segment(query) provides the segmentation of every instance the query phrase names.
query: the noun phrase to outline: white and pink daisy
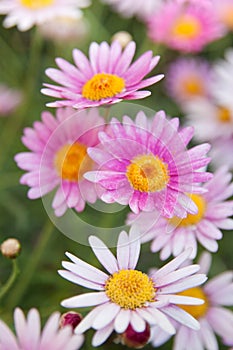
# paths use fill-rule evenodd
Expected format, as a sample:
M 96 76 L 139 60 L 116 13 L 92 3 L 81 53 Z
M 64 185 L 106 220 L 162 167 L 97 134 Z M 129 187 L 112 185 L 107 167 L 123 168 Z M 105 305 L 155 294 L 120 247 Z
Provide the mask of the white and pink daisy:
M 62 306 L 72 308 L 95 306 L 93 310 L 89 312 L 75 329 L 76 334 L 82 333 L 93 327 L 96 331 L 92 341 L 93 346 L 98 346 L 106 340 L 114 330 L 118 333 L 123 333 L 130 324 L 135 331 L 144 332 L 147 323 L 150 325 L 157 324 L 170 334 L 174 334 L 175 330 L 167 316 L 171 317 L 193 329 L 199 329 L 198 322 L 176 305 L 183 304 L 199 305 L 203 302 L 199 299 L 179 296 L 174 294 L 201 284 L 206 280 L 205 274 L 195 274 L 199 269 L 199 265 L 191 265 L 179 270 L 179 266 L 190 256 L 191 248 L 149 276 L 141 271 L 135 269 L 140 253 L 140 240 L 136 231 L 130 229 L 129 236 L 124 230 L 120 233 L 117 245 L 117 259 L 100 239 L 94 236 L 89 236 L 89 243 L 94 253 L 107 272 L 102 271 L 81 260 L 70 253 L 66 253 L 72 262 L 63 261 L 62 265 L 66 270 L 58 271 L 61 276 L 74 283 L 93 290 L 92 292 L 75 296 L 63 301 Z
M 23 99 L 22 93 L 19 90 L 10 88 L 4 84 L 0 84 L 0 117 L 4 117 L 9 115 L 14 112 L 21 103 Z
M 86 201 L 94 203 L 97 197 L 94 184 L 83 178 L 83 173 L 96 167 L 95 164 L 87 155 L 87 147 L 94 146 L 98 143 L 98 133 L 103 127 L 104 122 L 95 108 L 88 111 L 84 110 L 78 113 L 71 108 L 61 109 L 56 110 L 56 117 L 47 111 L 42 113 L 42 122 L 38 121 L 34 123 L 33 128 L 25 128 L 22 143 L 31 151 L 17 154 L 15 157 L 17 164 L 20 168 L 27 171 L 20 179 L 20 183 L 30 187 L 28 194 L 29 199 L 35 199 L 43 196 L 58 187 L 52 203 L 53 208 L 57 217 L 63 215 L 68 208 L 73 208 L 79 212 L 84 209 Z
M 60 313 L 56 312 L 51 315 L 47 321 L 42 331 L 41 330 L 41 322 L 39 313 L 37 309 L 31 309 L 28 314 L 26 319 L 21 309 L 16 308 L 14 312 L 14 324 L 16 332 L 16 337 L 9 327 L 4 322 L 0 320 L 0 349 L 5 350 L 71 350 L 75 350 L 80 349 L 83 343 L 84 339 L 83 335 L 74 335 L 73 330 L 71 326 L 66 326 L 61 329 L 59 327 Z
M 203 141 L 212 141 L 220 137 L 228 138 L 233 135 L 233 101 L 230 106 L 223 105 L 219 105 L 215 99 L 197 98 L 192 101 L 188 101 L 182 105 L 184 110 L 188 125 L 195 125 L 195 136 L 198 140 Z
M 102 0 L 102 2 L 111 5 L 113 9 L 117 11 L 123 17 L 129 18 L 130 17 L 135 16 L 142 20 L 144 20 L 153 13 L 157 11 L 160 6 L 162 2 L 162 0 L 147 0 L 146 2 L 143 0 L 136 0 L 138 1 L 132 0 Z
M 179 131 L 179 118 L 168 120 L 164 112 L 157 112 L 153 119 L 149 120 L 143 112 L 139 112 L 135 121 L 124 115 L 122 123 L 113 118 L 106 131 L 99 133 L 100 146 L 88 149 L 88 154 L 99 166 L 98 170 L 86 173 L 84 177 L 91 181 L 100 185 L 103 191 L 100 197 L 105 202 L 109 203 L 116 202 L 123 205 L 129 205 L 134 213 L 157 210 L 166 217 L 171 217 L 175 215 L 181 217 L 186 217 L 188 212 L 197 214 L 197 207 L 186 193 L 201 193 L 206 190 L 199 184 L 211 178 L 212 174 L 199 170 L 211 160 L 205 156 L 209 149 L 209 144 L 203 144 L 187 150 L 186 147 L 193 135 L 193 128 L 184 128 Z
M 168 66 L 168 70 L 165 79 L 165 83 L 166 89 L 168 93 L 177 103 L 182 105 L 183 101 L 190 101 L 195 100 L 196 97 L 209 97 L 210 93 L 210 86 L 212 79 L 211 69 L 209 64 L 206 60 L 199 58 L 186 58 L 182 57 L 177 59 Z
M 177 332 L 175 336 L 173 350 L 187 350 L 187 343 L 190 350 L 218 350 L 219 348 L 215 333 L 218 335 L 225 344 L 232 344 L 233 312 L 221 306 L 233 306 L 233 271 L 226 271 L 209 280 L 203 287 L 197 287 L 186 290 L 178 294 L 183 296 L 187 296 L 201 298 L 205 301 L 202 305 L 195 306 L 181 305 L 182 309 L 188 312 L 200 322 L 200 330 L 193 330 L 183 325 L 176 324 Z M 203 254 L 199 260 L 200 270 L 203 273 L 207 274 L 211 264 L 211 255 L 207 252 Z M 159 346 L 156 336 L 159 332 L 158 327 L 155 332 L 152 332 L 152 337 L 151 341 L 154 346 Z M 162 331 L 163 335 L 163 340 L 166 341 L 169 336 Z
M 232 174 L 227 171 L 226 167 L 222 167 L 215 173 L 213 178 L 202 186 L 208 191 L 206 193 L 191 195 L 192 200 L 195 202 L 198 208 L 198 213 L 195 215 L 188 214 L 186 218 L 182 219 L 175 217 L 168 219 L 159 215 L 157 212 L 149 213 L 141 213 L 137 215 L 130 213 L 127 223 L 140 230 L 142 242 L 152 241 L 151 247 L 151 251 L 156 252 L 160 251 L 160 256 L 161 260 L 165 260 L 171 255 L 176 256 L 189 247 L 193 248 L 190 258 L 195 258 L 197 253 L 197 241 L 206 249 L 212 252 L 216 252 L 218 248 L 217 240 L 222 239 L 222 234 L 221 229 L 228 230 L 233 230 L 233 220 L 230 218 L 233 214 L 233 200 L 226 201 L 233 195 L 233 182 L 231 184 Z
M 3 20 L 3 25 L 7 28 L 11 27 L 16 25 L 20 31 L 24 31 L 28 30 L 35 25 L 39 25 L 53 18 L 61 15 L 71 17 L 75 14 L 81 18 L 82 13 L 80 9 L 86 7 L 90 5 L 90 0 L 0 0 L 0 14 L 5 14 L 7 15 L 4 21 Z
M 55 59 L 59 69 L 50 68 L 46 70 L 46 75 L 60 85 L 43 84 L 47 87 L 42 89 L 42 93 L 62 100 L 51 102 L 46 105 L 52 107 L 71 106 L 75 108 L 84 108 L 105 105 L 110 105 L 125 100 L 140 99 L 148 96 L 152 93 L 146 90 L 138 91 L 157 82 L 163 78 L 162 74 L 143 79 L 157 64 L 159 60 L 159 56 L 153 57 L 152 51 L 147 51 L 136 60 L 133 64 L 131 63 L 135 53 L 136 45 L 132 40 L 123 51 L 119 41 L 114 41 L 110 46 L 105 42 L 98 44 L 95 42 L 91 43 L 89 50 L 89 59 L 78 49 L 73 49 L 73 58 L 76 65 L 73 65 L 61 58 Z
M 222 36 L 223 34 L 223 29 L 216 17 L 212 4 L 204 0 L 194 1 L 181 1 L 167 0 L 156 13 L 151 15 L 148 19 L 148 34 L 149 38 L 156 43 L 162 43 L 171 48 L 184 52 L 198 52 L 202 50 L 204 46 Z

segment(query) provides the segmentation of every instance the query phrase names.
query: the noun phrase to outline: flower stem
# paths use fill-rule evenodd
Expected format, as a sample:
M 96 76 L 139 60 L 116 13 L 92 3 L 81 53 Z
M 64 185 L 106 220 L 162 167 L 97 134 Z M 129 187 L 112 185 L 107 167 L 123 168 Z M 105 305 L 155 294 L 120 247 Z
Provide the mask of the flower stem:
M 15 306 L 19 304 L 26 292 L 29 286 L 37 268 L 40 262 L 44 252 L 45 251 L 53 232 L 54 227 L 51 221 L 49 219 L 45 225 L 40 234 L 39 239 L 32 253 L 27 262 L 26 267 L 22 271 L 21 276 L 21 280 L 16 286 L 7 301 L 7 307 L 11 306 Z
M 12 259 L 12 270 L 11 274 L 6 282 L 0 289 L 0 299 L 1 299 L 5 296 L 12 286 L 17 278 L 20 272 L 17 264 L 17 260 L 16 259 Z

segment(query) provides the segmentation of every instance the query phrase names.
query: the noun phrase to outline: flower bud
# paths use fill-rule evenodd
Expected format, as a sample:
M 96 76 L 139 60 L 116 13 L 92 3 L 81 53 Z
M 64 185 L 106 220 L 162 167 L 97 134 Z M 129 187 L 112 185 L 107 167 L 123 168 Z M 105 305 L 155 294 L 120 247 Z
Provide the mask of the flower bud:
M 72 327 L 73 331 L 81 321 L 82 319 L 82 315 L 73 311 L 70 311 L 61 315 L 59 326 L 60 324 L 60 328 L 64 328 L 65 326 L 70 325 Z
M 19 254 L 21 250 L 21 245 L 19 241 L 17 239 L 13 238 L 10 238 L 6 240 L 0 245 L 0 250 L 3 256 L 4 256 L 10 259 L 15 259 Z
M 124 31 L 120 31 L 116 33 L 115 33 L 112 37 L 111 41 L 118 41 L 123 49 L 125 48 L 130 41 L 132 41 L 132 37 L 128 32 Z
M 136 332 L 132 327 L 130 323 L 129 325 L 124 333 L 121 334 L 121 342 L 125 345 L 131 348 L 138 349 L 143 348 L 147 343 L 150 337 L 150 328 L 148 324 L 146 324 L 146 327 L 144 331 L 142 332 Z

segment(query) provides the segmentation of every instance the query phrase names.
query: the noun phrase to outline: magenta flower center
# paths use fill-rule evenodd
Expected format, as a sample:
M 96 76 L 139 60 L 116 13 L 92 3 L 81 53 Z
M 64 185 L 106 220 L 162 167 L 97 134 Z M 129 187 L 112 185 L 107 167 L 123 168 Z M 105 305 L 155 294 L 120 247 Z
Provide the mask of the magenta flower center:
M 29 8 L 36 9 L 45 7 L 50 5 L 54 3 L 54 0 L 20 0 L 20 1 L 22 5 L 27 7 Z
M 115 96 L 124 90 L 125 86 L 125 82 L 124 79 L 118 76 L 113 74 L 101 73 L 96 73 L 91 79 L 86 82 L 82 89 L 82 96 L 87 99 L 94 101 L 98 101 L 102 99 L 110 98 Z
M 167 164 L 163 163 L 159 157 L 152 155 L 141 155 L 136 157 L 135 157 L 127 167 L 126 175 L 128 180 L 133 188 L 141 192 L 154 192 L 159 191 L 165 188 L 169 180 L 169 176 L 167 166 Z
M 79 142 L 76 142 L 71 145 L 70 144 L 66 144 L 59 149 L 56 154 L 54 160 L 54 164 L 58 174 L 62 179 L 70 181 L 76 182 L 82 179 L 83 175 L 87 170 L 91 170 L 92 165 L 92 161 L 86 153 L 87 147 Z

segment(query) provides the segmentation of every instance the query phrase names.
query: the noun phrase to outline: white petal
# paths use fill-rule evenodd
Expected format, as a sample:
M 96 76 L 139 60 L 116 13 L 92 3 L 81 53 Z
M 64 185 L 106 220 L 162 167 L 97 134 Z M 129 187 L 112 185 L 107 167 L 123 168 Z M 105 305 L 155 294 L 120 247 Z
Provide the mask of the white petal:
M 122 231 L 119 235 L 117 246 L 117 258 L 119 270 L 124 269 L 128 269 L 129 267 L 129 249 L 130 251 L 129 244 L 129 239 L 128 234 L 124 231 Z
M 109 337 L 113 330 L 113 324 L 110 324 L 104 328 L 101 329 L 97 331 L 96 332 L 94 336 L 93 335 L 92 344 L 95 348 L 96 347 L 100 345 L 105 342 L 108 337 Z
M 161 312 L 159 309 L 153 308 L 152 311 L 159 327 L 161 327 L 163 330 L 172 335 L 173 333 L 174 335 L 176 331 L 174 327 L 166 315 L 165 316 L 163 312 L 163 308 L 161 308 Z
M 96 292 L 92 293 L 89 293 L 83 294 L 66 299 L 62 301 L 61 305 L 64 307 L 73 308 L 84 307 L 93 306 L 105 303 L 109 301 L 109 300 L 105 292 Z
M 112 322 L 115 317 L 116 317 L 120 310 L 120 306 L 116 304 L 112 303 L 110 303 L 106 305 L 106 306 L 98 315 L 93 322 L 92 327 L 97 330 L 101 329 L 105 327 Z
M 90 281 L 75 275 L 74 273 L 67 271 L 63 270 L 59 270 L 58 272 L 60 276 L 61 276 L 69 281 L 70 281 L 81 286 L 92 289 L 97 290 L 104 290 L 104 286 L 101 285 Z
M 193 317 L 182 309 L 174 305 L 168 305 L 170 306 L 163 307 L 162 310 L 165 314 L 169 316 L 178 322 L 185 325 L 185 326 L 195 330 L 199 330 L 200 328 L 199 322 Z
M 139 233 L 136 227 L 132 226 L 129 232 L 130 249 L 129 262 L 129 267 L 130 269 L 134 269 L 136 266 L 139 258 L 140 252 L 140 247 L 141 243 L 140 242 L 140 238 Z
M 89 242 L 93 251 L 97 258 L 100 262 L 106 269 L 109 273 L 113 274 L 114 272 L 118 271 L 118 267 L 116 258 L 114 256 L 108 248 L 100 239 L 95 236 L 90 236 L 89 238 Z
M 127 328 L 129 324 L 130 320 L 131 311 L 129 309 L 125 310 L 126 309 L 121 309 L 117 316 L 116 317 L 114 324 L 114 328 L 117 333 L 123 333 Z
M 130 323 L 133 329 L 137 332 L 143 332 L 145 330 L 146 326 L 146 324 L 143 318 L 141 318 L 139 314 L 138 314 L 134 311 L 132 311 L 131 314 Z

